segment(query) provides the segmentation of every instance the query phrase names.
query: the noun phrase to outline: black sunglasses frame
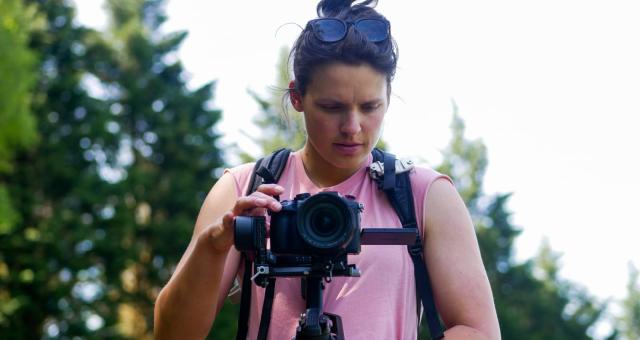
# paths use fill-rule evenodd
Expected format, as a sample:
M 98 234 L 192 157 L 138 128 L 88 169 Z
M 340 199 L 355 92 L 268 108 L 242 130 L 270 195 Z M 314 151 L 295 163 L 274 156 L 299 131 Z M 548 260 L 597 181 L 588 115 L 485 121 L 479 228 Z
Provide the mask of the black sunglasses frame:
M 320 18 L 311 20 L 307 23 L 307 27 L 311 27 L 311 29 L 318 40 L 329 43 L 334 43 L 343 40 L 347 35 L 349 26 L 354 26 L 354 30 L 355 29 L 366 37 L 368 41 L 376 43 L 384 41 L 390 38 L 390 24 L 387 20 L 375 18 L 366 18 L 360 19 L 353 21 L 347 21 L 337 18 Z M 343 27 L 343 31 L 340 38 L 334 39 L 326 39 L 321 36 L 321 34 L 316 31 L 316 25 L 324 21 L 331 21 L 340 22 Z M 378 32 L 383 34 L 383 37 L 379 39 L 371 39 L 367 32 L 359 28 L 359 24 L 366 21 L 374 21 L 382 23 L 385 25 L 384 31 Z

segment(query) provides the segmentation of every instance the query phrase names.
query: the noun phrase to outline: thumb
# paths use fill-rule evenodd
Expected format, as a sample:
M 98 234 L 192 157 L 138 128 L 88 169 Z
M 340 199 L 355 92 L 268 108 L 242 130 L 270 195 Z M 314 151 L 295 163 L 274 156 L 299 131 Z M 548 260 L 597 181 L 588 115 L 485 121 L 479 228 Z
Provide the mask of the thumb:
M 232 230 L 234 227 L 235 219 L 236 215 L 231 212 L 227 212 L 223 217 L 222 222 L 222 228 L 223 232 L 227 232 L 228 230 Z

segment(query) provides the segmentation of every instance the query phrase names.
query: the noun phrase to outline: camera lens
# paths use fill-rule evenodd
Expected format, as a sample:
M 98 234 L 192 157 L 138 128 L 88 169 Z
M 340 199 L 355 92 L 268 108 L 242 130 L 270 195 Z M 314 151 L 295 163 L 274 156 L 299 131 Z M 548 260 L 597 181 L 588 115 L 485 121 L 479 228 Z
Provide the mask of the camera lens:
M 242 216 L 235 217 L 234 226 L 234 245 L 238 251 L 255 251 L 259 249 L 263 243 L 262 241 L 265 236 L 265 219 L 261 216 L 256 217 Z
M 326 238 L 330 239 L 335 233 L 337 231 L 343 229 L 341 225 L 343 222 L 340 215 L 340 211 L 337 210 L 336 207 L 326 203 L 315 206 L 310 213 L 308 221 L 309 230 L 311 231 L 320 238 Z
M 354 233 L 355 227 L 353 222 L 354 218 L 344 199 L 336 194 L 326 193 L 319 193 L 309 198 L 301 205 L 298 217 L 298 232 L 302 239 L 310 246 L 321 252 L 334 252 L 343 248 L 351 241 Z

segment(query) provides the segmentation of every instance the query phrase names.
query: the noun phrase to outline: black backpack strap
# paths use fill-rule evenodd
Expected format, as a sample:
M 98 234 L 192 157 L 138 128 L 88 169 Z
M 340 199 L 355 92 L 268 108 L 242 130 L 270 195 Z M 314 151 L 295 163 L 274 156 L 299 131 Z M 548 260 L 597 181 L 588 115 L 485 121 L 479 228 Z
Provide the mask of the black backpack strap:
M 240 308 L 239 315 L 237 326 L 237 331 L 236 340 L 246 340 L 247 335 L 248 331 L 248 323 L 250 310 L 251 290 L 251 284 L 252 262 L 243 252 L 242 257 L 244 261 L 244 271 L 242 283 Z
M 250 183 L 246 195 L 249 195 L 258 189 L 259 184 L 270 184 L 278 182 L 286 166 L 291 150 L 286 148 L 282 148 L 274 152 L 270 155 L 257 161 L 249 183 Z
M 373 161 L 382 163 L 384 167 L 382 177 L 375 178 L 379 186 L 385 193 L 390 203 L 398 215 L 404 228 L 417 228 L 417 222 L 410 179 L 408 170 L 396 175 L 396 157 L 392 154 L 380 150 L 376 148 L 372 151 Z M 440 339 L 444 337 L 443 331 L 433 297 L 432 289 L 426 265 L 423 256 L 423 248 L 420 236 L 417 234 L 415 244 L 407 246 L 409 254 L 414 264 L 414 272 L 416 283 L 417 297 L 418 301 L 417 306 L 418 320 L 420 320 L 420 300 L 424 308 L 426 319 L 432 339 Z
M 274 298 L 275 288 L 275 278 L 269 278 L 265 293 L 262 312 L 259 327 L 258 340 L 266 340 L 267 338 L 269 326 L 270 324 L 272 307 Z
M 257 190 L 259 185 L 277 183 L 281 176 L 287 163 L 291 150 L 286 148 L 282 148 L 263 158 L 257 160 L 252 173 L 246 195 L 249 195 Z M 246 340 L 248 332 L 248 326 L 251 298 L 251 280 L 253 269 L 253 263 L 243 252 L 242 257 L 244 260 L 244 272 L 242 286 L 240 308 L 240 314 L 238 320 L 237 340 Z M 265 300 L 263 306 L 263 313 L 260 324 L 260 334 L 264 334 L 265 339 L 268 332 L 268 328 L 270 323 L 271 309 L 273 301 L 275 283 L 275 279 L 270 279 L 265 294 Z M 268 307 L 267 314 L 264 313 Z

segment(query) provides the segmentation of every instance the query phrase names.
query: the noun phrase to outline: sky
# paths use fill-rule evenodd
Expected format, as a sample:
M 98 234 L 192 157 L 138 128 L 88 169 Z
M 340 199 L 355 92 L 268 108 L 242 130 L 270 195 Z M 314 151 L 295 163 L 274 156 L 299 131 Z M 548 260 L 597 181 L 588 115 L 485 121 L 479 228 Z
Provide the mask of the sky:
M 531 1 L 495 0 L 401 1 L 381 0 L 377 9 L 390 20 L 392 33 L 399 46 L 400 54 L 390 107 L 385 122 L 383 137 L 397 155 L 433 165 L 440 163 L 442 150 L 449 140 L 453 100 L 466 124 L 468 138 L 482 140 L 487 147 L 489 163 L 485 179 L 485 194 L 513 192 L 508 208 L 513 212 L 513 223 L 524 230 L 516 242 L 517 259 L 522 260 L 533 257 L 544 239 L 559 253 L 562 277 L 581 285 L 600 298 L 621 299 L 625 294 L 629 262 L 640 267 L 639 235 L 640 147 L 640 37 L 639 2 L 631 0 L 543 0 Z M 260 1 L 220 1 L 170 0 L 167 4 L 168 21 L 162 28 L 167 32 L 186 30 L 190 33 L 177 54 L 190 75 L 189 86 L 194 88 L 211 81 L 216 81 L 214 105 L 223 110 L 223 119 L 218 128 L 227 144 L 235 143 L 253 152 L 258 150 L 243 133 L 256 134 L 260 131 L 251 121 L 260 110 L 247 93 L 248 88 L 266 96 L 269 85 L 274 85 L 277 57 L 281 46 L 290 46 L 308 20 L 314 18 L 317 1 L 299 0 Z M 102 30 L 107 25 L 102 0 L 76 0 L 80 22 Z

